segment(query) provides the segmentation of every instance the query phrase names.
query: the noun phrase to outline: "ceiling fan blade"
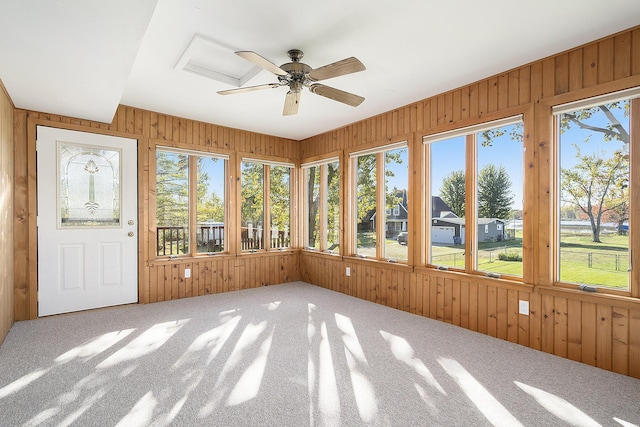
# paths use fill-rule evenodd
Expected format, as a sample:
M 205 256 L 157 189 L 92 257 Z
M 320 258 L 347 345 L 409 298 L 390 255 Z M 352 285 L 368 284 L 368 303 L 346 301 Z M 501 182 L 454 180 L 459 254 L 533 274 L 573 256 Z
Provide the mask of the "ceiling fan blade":
M 310 71 L 309 76 L 312 80 L 317 81 L 323 80 L 340 76 L 365 70 L 365 66 L 355 57 L 351 57 L 318 68 Z
M 293 115 L 297 114 L 299 105 L 300 96 L 300 92 L 289 91 L 286 96 L 285 101 L 283 112 L 283 116 Z
M 256 53 L 252 51 L 236 51 L 235 54 L 253 63 L 274 74 L 281 76 L 286 76 L 289 74 L 268 60 Z
M 334 88 L 320 84 L 314 84 L 309 87 L 309 89 L 311 92 L 342 103 L 355 107 L 359 105 L 363 102 L 365 98 L 357 95 L 353 94 Z
M 216 92 L 221 95 L 225 95 L 234 94 L 253 91 L 272 88 L 277 88 L 281 86 L 280 84 L 276 83 L 269 83 L 271 84 L 266 84 L 254 86 L 239 88 L 221 91 Z

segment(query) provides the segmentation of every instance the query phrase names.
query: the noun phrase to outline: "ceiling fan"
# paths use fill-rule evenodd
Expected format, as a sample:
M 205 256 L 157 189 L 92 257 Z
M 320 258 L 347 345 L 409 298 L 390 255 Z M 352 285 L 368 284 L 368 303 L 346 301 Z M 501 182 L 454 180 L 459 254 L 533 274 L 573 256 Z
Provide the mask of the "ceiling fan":
M 315 82 L 365 70 L 365 66 L 355 57 L 348 58 L 314 69 L 300 61 L 304 53 L 296 48 L 288 51 L 291 62 L 283 64 L 279 67 L 253 51 L 240 51 L 234 52 L 239 56 L 261 67 L 277 76 L 278 82 L 229 90 L 219 91 L 220 95 L 226 95 L 285 86 L 289 87 L 285 100 L 283 115 L 292 115 L 297 114 L 302 87 L 307 87 L 310 92 L 354 107 L 359 105 L 364 101 L 363 97 Z

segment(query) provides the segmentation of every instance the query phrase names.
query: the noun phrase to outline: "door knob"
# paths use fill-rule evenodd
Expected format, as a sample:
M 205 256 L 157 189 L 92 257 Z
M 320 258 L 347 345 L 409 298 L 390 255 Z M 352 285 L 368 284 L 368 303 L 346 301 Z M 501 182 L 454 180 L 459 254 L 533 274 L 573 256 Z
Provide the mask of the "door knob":
M 134 232 L 130 231 L 130 233 L 129 231 L 127 235 L 130 237 L 133 237 L 134 236 Z
M 133 220 L 129 220 L 128 223 L 128 225 L 134 225 L 134 221 Z

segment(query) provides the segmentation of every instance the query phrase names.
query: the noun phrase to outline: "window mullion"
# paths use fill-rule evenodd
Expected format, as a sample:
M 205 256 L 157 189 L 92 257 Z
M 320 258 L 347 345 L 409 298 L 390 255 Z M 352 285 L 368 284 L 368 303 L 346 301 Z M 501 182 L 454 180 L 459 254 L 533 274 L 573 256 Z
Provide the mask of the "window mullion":
M 376 224 L 376 258 L 381 259 L 385 256 L 384 252 L 386 235 L 385 231 L 386 225 L 386 211 L 385 188 L 385 152 L 378 152 L 376 155 L 376 202 L 377 207 L 376 210 L 378 214 Z
M 196 236 L 197 230 L 197 187 L 198 183 L 197 172 L 198 174 L 197 165 L 197 156 L 190 155 L 188 156 L 189 162 L 189 195 L 188 206 L 189 228 L 189 254 L 193 256 L 197 254 L 197 240 Z
M 477 201 L 477 153 L 476 134 L 470 134 L 466 136 L 466 159 L 465 220 L 465 270 L 469 272 L 477 270 L 477 231 L 477 214 L 478 210 Z
M 630 113 L 630 118 L 629 177 L 630 188 L 629 191 L 629 206 L 640 206 L 640 102 L 640 98 L 631 100 Z M 640 226 L 640 210 L 636 209 L 629 209 L 629 267 L 631 269 L 629 278 L 631 297 L 640 297 Z
M 263 168 L 263 240 L 263 249 L 267 251 L 271 250 L 271 220 L 270 209 L 271 205 L 270 200 L 270 178 L 271 166 L 264 163 Z

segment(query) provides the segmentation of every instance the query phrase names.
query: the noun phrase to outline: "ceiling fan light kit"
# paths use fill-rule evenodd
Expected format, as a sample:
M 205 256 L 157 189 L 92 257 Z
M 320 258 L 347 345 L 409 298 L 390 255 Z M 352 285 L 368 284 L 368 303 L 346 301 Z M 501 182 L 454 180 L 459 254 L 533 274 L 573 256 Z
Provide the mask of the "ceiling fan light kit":
M 286 93 L 283 115 L 297 115 L 301 91 L 303 87 L 307 87 L 310 92 L 354 107 L 359 105 L 364 101 L 363 97 L 315 82 L 365 70 L 365 66 L 355 57 L 348 58 L 314 69 L 299 60 L 304 56 L 302 50 L 293 49 L 288 51 L 291 62 L 278 66 L 253 51 L 240 51 L 234 52 L 239 56 L 276 75 L 279 83 L 272 83 L 228 90 L 217 92 L 222 95 L 234 94 L 258 90 L 288 86 L 290 90 Z

